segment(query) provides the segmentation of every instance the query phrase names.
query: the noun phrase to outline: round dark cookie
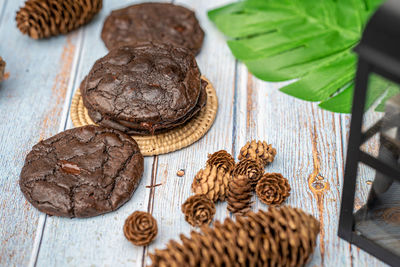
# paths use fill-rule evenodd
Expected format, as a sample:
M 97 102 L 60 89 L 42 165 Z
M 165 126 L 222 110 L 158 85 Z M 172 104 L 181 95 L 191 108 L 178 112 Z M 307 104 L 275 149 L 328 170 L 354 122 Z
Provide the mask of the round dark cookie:
M 201 75 L 194 56 L 187 49 L 174 47 L 166 44 L 156 44 L 149 43 L 136 46 L 125 46 L 113 50 L 106 56 L 96 61 L 81 87 L 81 92 L 84 105 L 89 111 L 89 115 L 97 124 L 110 126 L 102 121 L 104 120 L 116 122 L 133 130 L 143 131 L 148 134 L 154 133 L 158 129 L 168 129 L 174 127 L 194 109 L 198 103 L 202 89 Z
M 135 45 L 142 42 L 146 42 L 150 41 L 160 43 L 169 43 L 178 46 L 182 46 L 188 48 L 195 54 L 199 52 L 203 42 L 204 37 L 204 33 L 200 26 L 198 21 L 195 16 L 194 12 L 184 7 L 166 3 L 145 3 L 141 4 L 133 5 L 118 10 L 114 10 L 105 20 L 101 36 L 107 48 L 110 50 L 117 47 L 127 45 Z
M 19 182 L 21 190 L 29 202 L 41 211 L 51 215 L 67 217 L 91 217 L 115 210 L 129 200 L 138 185 L 143 173 L 143 157 L 136 142 L 131 137 L 117 130 L 90 125 L 65 131 L 35 145 L 27 156 L 21 173 Z

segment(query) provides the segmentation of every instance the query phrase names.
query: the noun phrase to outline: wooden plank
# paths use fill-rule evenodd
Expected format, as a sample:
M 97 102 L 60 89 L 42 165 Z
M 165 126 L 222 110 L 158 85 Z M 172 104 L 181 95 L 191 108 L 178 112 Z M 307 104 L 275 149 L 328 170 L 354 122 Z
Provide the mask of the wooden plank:
M 34 144 L 43 138 L 49 137 L 57 132 L 65 110 L 65 100 L 68 96 L 68 85 L 76 51 L 76 46 L 79 38 L 76 33 L 47 40 L 36 41 L 22 35 L 15 26 L 15 13 L 21 4 L 19 1 L 1 1 L 5 6 L 0 23 L 1 55 L 7 63 L 5 75 L 10 77 L 0 85 L 0 175 L 2 190 L 0 197 L 0 223 L 1 227 L 0 232 L 0 266 L 24 266 L 28 265 L 37 232 L 37 226 L 40 222 L 39 218 L 40 213 L 27 202 L 20 191 L 18 184 L 19 174 L 24 162 L 25 156 Z
M 171 154 L 159 156 L 159 161 L 156 184 L 161 183 L 163 184 L 155 188 L 153 207 L 153 214 L 159 224 L 159 233 L 157 238 L 149 248 L 150 252 L 157 248 L 163 248 L 170 239 L 177 239 L 180 233 L 188 234 L 193 228 L 184 219 L 181 209 L 182 203 L 192 194 L 190 189 L 193 178 L 199 169 L 204 167 L 208 152 L 212 153 L 218 150 L 224 149 L 230 152 L 234 149 L 233 141 L 234 125 L 235 71 L 235 61 L 226 45 L 224 38 L 207 18 L 206 11 L 210 9 L 224 4 L 229 1 L 204 0 L 200 1 L 195 0 L 175 1 L 175 2 L 194 9 L 199 20 L 206 34 L 204 45 L 197 59 L 202 72 L 212 83 L 216 89 L 219 101 L 219 108 L 216 120 L 209 132 L 198 142 L 189 147 Z M 226 203 L 218 203 L 215 219 L 223 219 L 229 215 L 226 209 Z M 176 172 L 181 169 L 185 169 L 184 177 L 177 177 Z M 145 261 L 149 263 L 148 256 Z
M 69 219 L 53 217 L 48 217 L 43 232 L 39 253 L 36 261 L 38 266 L 139 266 L 142 264 L 143 252 L 143 248 L 134 246 L 125 239 L 122 229 L 125 220 L 134 210 L 147 210 L 149 197 L 151 190 L 145 186 L 152 184 L 152 172 L 154 162 L 154 157 L 147 157 L 145 160 L 144 172 L 143 177 L 138 187 L 131 200 L 118 210 L 111 213 L 92 218 L 84 219 Z M 104 1 L 104 6 L 102 11 L 92 23 L 82 29 L 84 38 L 79 65 L 76 72 L 77 74 L 73 88 L 77 90 L 81 81 L 90 70 L 95 61 L 106 54 L 107 50 L 100 37 L 100 33 L 102 28 L 104 19 L 112 10 L 117 9 L 139 1 L 130 1 L 130 3 L 123 3 L 116 1 Z M 68 117 L 66 128 L 71 128 L 73 127 L 70 117 Z M 157 164 L 154 165 L 156 170 Z

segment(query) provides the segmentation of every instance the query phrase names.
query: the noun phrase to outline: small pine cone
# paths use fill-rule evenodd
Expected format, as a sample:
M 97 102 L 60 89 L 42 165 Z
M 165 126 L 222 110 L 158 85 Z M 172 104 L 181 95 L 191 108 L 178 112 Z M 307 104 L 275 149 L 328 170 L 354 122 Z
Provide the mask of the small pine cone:
M 273 145 L 267 144 L 264 140 L 263 142 L 259 141 L 252 140 L 251 142 L 248 142 L 241 148 L 238 159 L 241 160 L 245 158 L 250 159 L 256 160 L 259 159 L 263 163 L 264 167 L 268 164 L 272 162 L 273 162 L 274 159 L 276 154 L 276 149 L 271 146 Z
M 136 211 L 130 215 L 126 220 L 123 228 L 125 237 L 133 244 L 139 246 L 143 246 L 147 245 L 152 242 L 155 238 L 158 232 L 157 222 L 150 213 L 140 211 Z
M 4 77 L 5 68 L 6 64 L 4 60 L 3 61 L 2 57 L 0 57 L 0 82 L 3 81 Z
M 285 201 L 290 194 L 291 188 L 288 182 L 288 180 L 279 173 L 266 173 L 258 182 L 256 187 L 256 191 L 257 195 L 264 204 L 271 205 L 278 205 Z
M 234 169 L 235 165 L 235 163 L 234 159 L 231 154 L 224 150 L 221 150 L 209 155 L 208 156 L 207 165 L 212 166 L 216 166 L 219 168 L 224 168 L 226 172 L 230 172 Z
M 102 8 L 102 0 L 27 0 L 24 7 L 20 8 L 16 15 L 17 26 L 23 34 L 27 34 L 32 38 L 36 39 L 45 38 L 61 34 L 65 34 L 89 22 Z
M 228 186 L 227 200 L 228 204 L 228 210 L 236 215 L 245 215 L 251 208 L 252 203 L 251 199 L 252 195 L 252 186 L 247 178 L 240 178 L 234 177 L 230 182 Z
M 192 184 L 192 191 L 196 194 L 202 194 L 207 196 L 211 201 L 217 202 L 218 200 L 223 201 L 225 200 L 228 188 L 228 185 L 235 163 L 233 158 L 230 154 L 223 150 L 220 150 L 211 155 L 209 155 L 209 159 L 207 161 L 206 168 L 199 171 L 195 177 Z
M 235 167 L 232 173 L 233 177 L 242 178 L 247 178 L 252 186 L 255 187 L 258 181 L 262 176 L 264 172 L 263 166 L 259 163 L 261 162 L 251 159 L 242 159 Z
M 215 206 L 213 201 L 209 200 L 206 196 L 202 195 L 194 195 L 189 197 L 182 206 L 182 212 L 184 213 L 186 221 L 193 226 L 198 226 L 207 225 L 211 222 L 216 211 Z
M 167 244 L 166 249 L 160 250 L 156 249 L 150 256 L 152 262 L 151 266 L 187 266 L 191 267 L 200 266 L 302 266 L 308 262 L 314 250 L 319 230 L 319 222 L 312 216 L 299 209 L 286 206 L 278 209 L 270 207 L 268 213 L 261 210 L 256 213 L 250 211 L 247 217 L 237 216 L 236 222 L 227 217 L 223 223 L 215 222 L 213 227 L 207 226 L 202 227 L 200 232 L 191 231 L 190 238 L 180 234 L 181 242 L 171 241 Z
M 229 181 L 231 177 L 231 173 L 226 172 L 223 168 L 219 168 L 216 166 L 208 166 L 204 169 L 201 169 L 196 175 L 193 181 L 191 186 L 192 190 L 195 194 L 201 194 L 206 196 L 206 197 L 216 203 L 218 200 L 223 201 L 225 200 L 227 190 Z

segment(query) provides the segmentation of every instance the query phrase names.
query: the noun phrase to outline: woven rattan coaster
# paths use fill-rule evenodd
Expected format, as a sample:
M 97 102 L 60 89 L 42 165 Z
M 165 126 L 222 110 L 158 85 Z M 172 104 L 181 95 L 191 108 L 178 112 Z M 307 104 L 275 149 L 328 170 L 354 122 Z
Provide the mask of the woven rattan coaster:
M 197 115 L 184 125 L 163 133 L 147 136 L 135 135 L 131 136 L 136 140 L 139 145 L 141 152 L 144 156 L 149 156 L 163 154 L 178 150 L 188 146 L 194 143 L 204 136 L 211 127 L 215 119 L 218 108 L 218 101 L 215 90 L 211 84 L 206 78 L 202 77 L 204 79 L 208 82 L 208 86 L 206 87 L 207 97 L 207 104 Z M 73 97 L 70 112 L 71 118 L 74 126 L 78 127 L 91 124 L 95 124 L 89 116 L 86 108 L 84 106 L 79 88 Z

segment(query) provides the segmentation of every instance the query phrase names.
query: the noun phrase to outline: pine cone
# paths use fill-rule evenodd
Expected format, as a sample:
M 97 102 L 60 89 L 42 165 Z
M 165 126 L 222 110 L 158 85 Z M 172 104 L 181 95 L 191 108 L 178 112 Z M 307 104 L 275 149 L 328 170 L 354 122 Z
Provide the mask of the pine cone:
M 267 164 L 272 163 L 274 159 L 276 154 L 276 149 L 264 141 L 263 142 L 259 141 L 252 140 L 251 142 L 248 142 L 241 148 L 238 159 L 241 160 L 245 158 L 250 159 L 256 160 L 259 159 L 264 164 L 264 168 Z
M 285 201 L 290 194 L 291 188 L 289 184 L 287 179 L 283 177 L 280 173 L 266 173 L 258 182 L 256 188 L 256 192 L 261 201 L 268 205 L 278 205 Z
M 242 159 L 235 167 L 232 174 L 233 177 L 242 178 L 247 178 L 252 186 L 255 187 L 258 181 L 262 176 L 264 172 L 263 167 L 260 162 L 252 159 Z
M 319 222 L 312 216 L 299 209 L 286 206 L 279 209 L 271 207 L 268 212 L 260 211 L 256 213 L 249 212 L 247 217 L 237 216 L 235 222 L 228 218 L 223 223 L 215 222 L 214 227 L 204 226 L 201 233 L 192 231 L 189 238 L 181 235 L 181 243 L 171 241 L 164 250 L 155 249 L 154 254 L 150 254 L 153 266 L 278 266 L 302 266 L 308 261 L 314 250 L 319 229 Z
M 152 242 L 155 238 L 158 232 L 157 222 L 150 213 L 140 211 L 136 211 L 130 215 L 126 220 L 123 228 L 125 237 L 133 244 L 139 246 L 143 246 L 147 245 Z
M 208 156 L 207 165 L 212 166 L 216 166 L 219 168 L 224 168 L 226 172 L 230 172 L 234 169 L 235 165 L 235 161 L 231 154 L 224 150 L 221 150 L 209 155 Z
M 230 182 L 228 186 L 227 200 L 228 204 L 228 210 L 237 215 L 245 215 L 251 208 L 252 203 L 251 199 L 252 195 L 252 186 L 248 178 L 242 178 L 234 177 Z
M 215 206 L 213 201 L 209 200 L 206 196 L 202 195 L 195 195 L 188 198 L 182 206 L 182 212 L 184 213 L 186 221 L 193 226 L 198 226 L 207 225 L 211 222 L 216 211 Z
M 89 22 L 102 8 L 102 0 L 29 0 L 25 2 L 25 6 L 20 8 L 16 15 L 17 26 L 23 34 L 28 34 L 31 38 L 38 39 L 53 36 L 60 34 L 65 34 Z
M 3 81 L 4 77 L 5 68 L 6 64 L 4 60 L 3 61 L 2 57 L 0 57 L 0 82 Z
M 197 174 L 194 179 L 192 185 L 192 191 L 196 194 L 201 194 L 206 196 L 211 200 L 215 202 L 219 200 L 224 201 L 227 193 L 229 180 L 231 179 L 231 176 L 235 163 L 233 158 L 230 154 L 223 150 L 213 153 L 215 154 L 210 155 L 205 169 L 201 169 Z

